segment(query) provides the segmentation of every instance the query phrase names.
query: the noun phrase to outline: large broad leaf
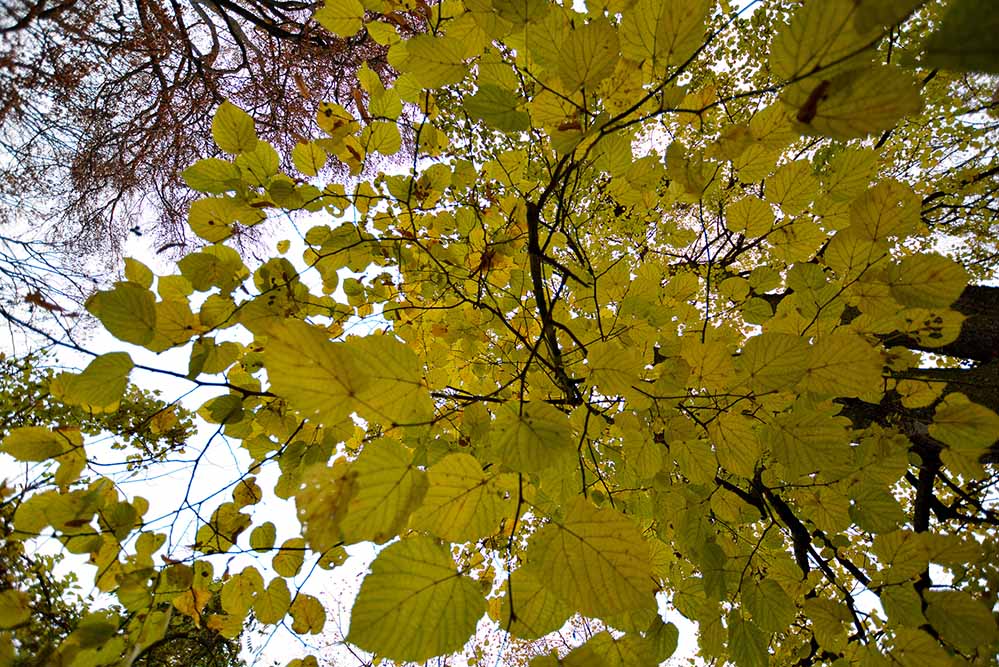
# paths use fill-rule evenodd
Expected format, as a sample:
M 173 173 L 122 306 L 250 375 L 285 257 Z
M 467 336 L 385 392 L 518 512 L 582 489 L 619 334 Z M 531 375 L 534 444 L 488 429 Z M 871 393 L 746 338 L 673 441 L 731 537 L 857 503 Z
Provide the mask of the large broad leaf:
M 576 448 L 567 416 L 548 404 L 537 402 L 509 403 L 500 406 L 492 431 L 494 444 L 499 458 L 512 470 L 522 472 L 536 472 L 565 462 L 574 455 Z
M 109 332 L 122 341 L 139 345 L 144 345 L 152 341 L 156 333 L 156 321 L 155 298 L 152 292 L 135 283 L 127 282 L 118 282 L 112 290 L 99 292 L 88 300 L 86 306 L 89 312 L 98 318 Z
M 904 116 L 917 113 L 922 105 L 919 89 L 911 72 L 892 66 L 868 66 L 841 72 L 827 79 L 810 78 L 789 88 L 782 97 L 783 101 L 794 108 L 799 130 L 805 133 L 825 136 L 843 140 L 860 137 L 892 128 Z
M 928 620 L 935 630 L 941 633 L 944 639 L 966 652 L 970 653 L 980 646 L 986 646 L 995 640 L 997 636 L 996 622 L 992 614 L 991 605 L 975 599 L 968 592 L 958 591 L 931 591 L 924 594 L 928 603 L 925 613 Z
M 344 539 L 348 543 L 364 541 L 384 542 L 399 534 L 413 509 L 418 505 L 426 489 L 425 473 L 417 468 L 412 461 L 412 452 L 393 439 L 383 438 L 366 445 L 357 460 L 350 465 L 352 479 L 356 489 L 341 523 Z
M 257 593 L 253 606 L 253 611 L 256 619 L 262 623 L 274 624 L 280 621 L 286 614 L 291 604 L 291 595 L 286 581 L 282 578 L 276 576 L 265 589 Z
M 96 358 L 79 374 L 64 373 L 55 378 L 50 386 L 50 390 L 53 396 L 67 404 L 78 405 L 93 412 L 113 411 L 117 408 L 128 383 L 128 377 L 133 365 L 131 358 L 127 353 L 117 352 L 103 355 Z
M 364 12 L 364 8 L 359 0 L 327 0 L 321 8 L 315 13 L 313 18 L 321 25 L 335 35 L 346 38 L 352 36 L 361 29 Z
M 459 82 L 468 74 L 469 68 L 463 61 L 464 55 L 461 41 L 454 38 L 433 36 L 428 34 L 420 34 L 407 41 L 396 44 L 389 50 L 389 63 L 403 71 L 410 73 L 423 88 L 434 88 Z
M 504 489 L 499 486 L 495 474 L 486 475 L 477 460 L 468 454 L 457 453 L 449 455 L 431 467 L 427 473 L 427 491 L 421 506 L 412 516 L 411 525 L 418 530 L 424 530 L 444 539 L 454 542 L 464 542 L 478 539 L 496 532 L 502 517 L 511 511 L 511 502 Z
M 226 100 L 218 108 L 213 118 L 212 125 L 212 136 L 216 143 L 222 150 L 232 154 L 240 154 L 254 149 L 258 143 L 253 120 L 247 113 Z
M 596 19 L 577 27 L 571 31 L 561 47 L 558 62 L 558 73 L 567 90 L 591 89 L 611 74 L 618 59 L 618 41 L 617 32 L 611 24 L 605 20 Z
M 799 388 L 823 396 L 859 397 L 865 394 L 880 392 L 883 387 L 882 373 L 883 361 L 880 352 L 859 336 L 846 333 L 835 333 L 819 337 L 809 351 L 805 376 L 799 384 Z
M 613 509 L 598 509 L 585 499 L 578 497 L 567 510 L 565 520 L 553 521 L 533 536 L 529 549 L 528 561 L 534 564 L 536 574 L 543 585 L 586 615 L 600 617 L 628 611 L 655 607 L 654 588 L 648 546 L 637 527 L 626 517 Z
M 929 427 L 930 435 L 954 448 L 971 450 L 986 448 L 994 443 L 999 433 L 999 415 L 988 408 L 969 401 L 965 395 L 960 393 L 951 393 L 938 405 L 934 413 L 933 423 Z
M 47 428 L 31 426 L 14 429 L 5 437 L 0 445 L 0 451 L 8 454 L 21 461 L 44 461 L 64 455 L 74 450 L 82 447 L 82 439 L 79 430 L 51 430 Z
M 470 116 L 482 120 L 492 127 L 505 132 L 512 132 L 525 130 L 530 127 L 530 117 L 526 112 L 520 109 L 522 102 L 515 94 L 498 86 L 490 84 L 483 84 L 474 95 L 467 99 L 464 105 Z
M 325 330 L 298 321 L 288 320 L 270 329 L 264 359 L 273 391 L 287 400 L 302 413 L 327 423 L 336 423 L 355 412 L 365 419 L 388 425 L 425 422 L 432 416 L 433 407 L 428 391 L 422 382 L 422 370 L 414 353 L 392 337 L 375 335 L 341 342 L 331 342 Z
M 789 24 L 780 29 L 772 41 L 770 57 L 770 66 L 776 76 L 785 79 L 792 79 L 814 72 L 820 72 L 851 59 L 869 48 L 880 33 L 880 26 L 860 26 L 868 28 L 865 32 L 858 31 L 855 22 L 857 3 L 853 0 L 823 0 L 801 4 L 794 13 Z
M 788 334 L 766 333 L 750 338 L 746 343 L 738 360 L 738 367 L 750 388 L 757 392 L 766 392 L 794 386 L 803 376 L 808 366 L 809 349 L 805 338 Z
M 531 572 L 532 568 L 526 567 L 511 573 L 503 599 L 500 620 L 501 627 L 517 637 L 530 640 L 539 638 L 560 628 L 573 613 L 572 608 L 562 599 L 545 588 Z
M 943 256 L 935 254 L 918 254 L 903 259 L 891 272 L 889 276 L 892 296 L 901 304 L 912 307 L 931 308 L 949 306 L 955 302 L 968 284 L 970 276 L 962 264 Z
M 472 580 L 458 573 L 447 550 L 429 538 L 420 536 L 405 539 L 384 549 L 372 563 L 371 572 L 363 582 L 352 610 L 350 631 L 347 640 L 363 649 L 394 660 L 419 661 L 456 651 L 461 648 L 474 631 L 485 610 L 485 601 L 477 584 Z
M 682 64 L 704 41 L 705 23 L 709 3 L 699 0 L 639 0 L 623 18 L 620 30 L 621 51 L 624 56 L 638 62 L 650 61 L 655 71 L 661 71 L 667 67 Z
M 953 0 L 939 26 L 929 37 L 924 46 L 925 54 L 923 60 L 927 66 L 964 71 L 999 73 L 999 42 L 995 39 L 999 31 L 999 15 L 993 0 Z

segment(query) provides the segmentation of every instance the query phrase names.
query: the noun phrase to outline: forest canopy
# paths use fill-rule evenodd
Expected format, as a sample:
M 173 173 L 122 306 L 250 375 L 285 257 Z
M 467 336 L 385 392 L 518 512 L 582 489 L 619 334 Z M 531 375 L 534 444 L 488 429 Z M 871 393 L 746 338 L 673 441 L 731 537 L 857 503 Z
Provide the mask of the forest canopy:
M 345 548 L 370 543 L 378 552 L 360 584 L 342 643 L 359 664 L 417 662 L 459 653 L 474 663 L 491 643 L 501 665 L 614 667 L 663 663 L 678 649 L 680 616 L 692 623 L 701 660 L 736 665 L 993 665 L 999 646 L 995 608 L 999 587 L 999 400 L 996 161 L 999 84 L 994 11 L 985 0 L 766 0 L 593 0 L 576 4 L 536 0 L 330 0 L 312 16 L 333 38 L 383 44 L 390 78 L 362 62 L 349 99 L 314 100 L 316 132 L 287 144 L 265 140 L 259 110 L 234 99 L 217 104 L 205 134 L 217 147 L 180 172 L 193 197 L 186 223 L 205 245 L 159 274 L 137 259 L 126 260 L 123 280 L 90 296 L 85 307 L 121 345 L 110 351 L 53 339 L 93 358 L 84 370 L 53 376 L 33 391 L 82 414 L 114 415 L 108 431 L 171 411 L 129 389 L 136 367 L 217 391 L 196 413 L 242 449 L 248 464 L 222 481 L 183 542 L 147 519 L 149 501 L 105 472 L 79 423 L 53 416 L 11 428 L 0 449 L 41 475 L 32 489 L 7 481 L 2 501 L 14 511 L 6 542 L 57 541 L 67 553 L 90 558 L 94 585 L 127 612 L 112 626 L 94 609 L 54 654 L 66 665 L 142 664 L 176 615 L 231 640 L 249 623 L 288 628 L 305 642 L 327 631 L 333 613 L 304 582 L 353 558 Z M 27 592 L 7 583 L 0 593 L 0 658 L 18 655 L 34 602 Z M 286 238 L 262 261 L 240 251 L 239 236 L 260 223 Z M 257 508 L 277 498 L 293 503 L 295 535 L 282 542 Z M 154 353 L 183 350 L 187 369 L 136 362 L 137 348 Z M 565 624 L 582 622 L 588 632 L 554 641 Z M 288 666 L 316 665 L 330 657 L 318 650 Z M 134 464 L 155 471 L 157 458 L 139 456 Z

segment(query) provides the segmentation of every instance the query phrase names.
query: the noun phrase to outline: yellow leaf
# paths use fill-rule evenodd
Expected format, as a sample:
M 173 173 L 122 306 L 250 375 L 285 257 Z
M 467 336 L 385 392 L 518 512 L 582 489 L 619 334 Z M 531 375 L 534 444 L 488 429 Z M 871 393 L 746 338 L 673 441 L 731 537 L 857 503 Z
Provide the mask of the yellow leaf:
M 970 277 L 964 266 L 946 257 L 935 254 L 919 254 L 904 258 L 890 273 L 889 278 L 892 296 L 900 303 L 906 306 L 923 308 L 946 307 L 954 303 L 968 284 Z
M 536 568 L 534 572 L 542 585 L 585 615 L 600 617 L 626 611 L 656 607 L 648 546 L 637 527 L 627 518 L 614 509 L 598 509 L 585 499 L 578 497 L 566 510 L 565 519 L 547 524 L 532 537 L 528 549 L 528 559 Z
M 252 118 L 244 111 L 225 100 L 217 109 L 212 122 L 212 136 L 219 148 L 231 154 L 240 154 L 254 149 L 257 144 L 257 138 Z
M 432 415 L 433 407 L 428 391 L 422 382 L 422 368 L 414 353 L 404 345 L 388 335 L 376 335 L 333 343 L 323 329 L 290 319 L 269 330 L 264 355 L 272 390 L 304 414 L 328 423 L 337 423 L 355 411 L 363 418 L 388 425 L 425 422 Z
M 590 370 L 589 380 L 603 394 L 607 396 L 621 395 L 633 393 L 632 387 L 642 384 L 641 380 L 644 373 L 644 364 L 639 352 L 633 347 L 627 347 L 613 342 L 597 342 L 588 347 L 587 366 Z
M 300 592 L 290 606 L 290 613 L 293 619 L 292 630 L 298 634 L 318 634 L 322 632 L 326 619 L 325 609 L 317 598 Z
M 790 216 L 796 215 L 803 211 L 817 193 L 817 181 L 812 172 L 811 164 L 806 160 L 796 160 L 783 165 L 775 173 L 766 183 L 766 197 L 768 201 L 781 207 L 784 213 Z
M 809 350 L 806 340 L 799 336 L 776 333 L 765 333 L 747 340 L 737 361 L 739 373 L 745 376 L 747 384 L 753 391 L 762 393 L 780 389 L 792 388 L 803 376 L 807 369 Z
M 359 0 L 326 0 L 321 8 L 317 10 L 313 17 L 322 26 L 333 34 L 344 38 L 351 37 L 361 29 L 364 15 L 364 8 Z
M 528 566 L 517 570 L 510 574 L 510 587 L 502 599 L 499 621 L 502 627 L 516 637 L 530 640 L 537 639 L 560 628 L 572 614 L 572 610 L 567 603 L 541 585 Z
M 880 352 L 861 337 L 851 333 L 834 333 L 818 337 L 809 352 L 805 374 L 797 388 L 823 396 L 860 397 L 866 394 L 875 394 L 883 391 L 882 371 L 884 363 Z
M 829 79 L 818 80 L 810 78 L 785 90 L 781 100 L 796 110 L 797 128 L 804 133 L 820 135 L 843 140 L 860 137 L 892 128 L 902 117 L 919 112 L 923 104 L 918 87 L 911 73 L 894 66 L 868 66 L 839 73 Z
M 62 373 L 53 380 L 50 389 L 53 396 L 67 404 L 80 406 L 92 412 L 111 412 L 116 410 L 128 384 L 128 376 L 134 365 L 128 353 L 118 352 L 105 354 L 95 358 L 84 371 L 78 374 Z
M 363 130 L 360 140 L 361 145 L 366 153 L 376 152 L 385 155 L 393 155 L 401 148 L 401 137 L 398 130 L 398 126 L 393 122 L 383 121 L 374 121 Z
M 25 623 L 29 619 L 31 612 L 28 595 L 18 590 L 9 589 L 0 592 L 0 629 L 10 629 Z
M 82 448 L 82 437 L 79 430 L 52 430 L 42 427 L 21 427 L 13 430 L 5 437 L 0 445 L 0 450 L 22 461 L 45 461 L 65 454 L 75 449 Z
M 410 39 L 395 45 L 389 50 L 389 63 L 403 71 L 412 74 L 423 88 L 435 88 L 460 82 L 469 72 L 468 66 L 463 62 L 465 55 L 460 41 L 446 37 L 438 37 L 427 34 L 420 34 Z
M 295 537 L 285 541 L 272 559 L 272 567 L 277 574 L 283 577 L 293 577 L 298 574 L 304 561 L 305 553 L 305 540 L 300 537 Z
M 221 593 L 221 607 L 229 614 L 240 616 L 245 616 L 246 612 L 252 607 L 254 596 L 263 591 L 263 581 L 261 576 L 255 568 L 251 566 L 232 576 L 223 586 Z
M 591 89 L 612 73 L 618 58 L 618 40 L 617 31 L 608 21 L 597 19 L 576 27 L 571 31 L 559 50 L 558 73 L 567 90 Z
M 385 658 L 402 661 L 419 661 L 459 650 L 473 633 L 478 622 L 485 612 L 486 603 L 476 582 L 459 574 L 447 550 L 429 538 L 418 536 L 404 539 L 385 548 L 372 563 L 371 572 L 363 581 L 351 613 L 350 630 L 347 641 Z
M 314 142 L 298 143 L 292 151 L 292 159 L 295 166 L 301 173 L 311 176 L 315 176 L 325 165 L 327 160 L 327 154 L 321 147 Z
M 195 625 L 200 627 L 202 610 L 213 595 L 209 590 L 196 589 L 192 588 L 173 598 L 172 602 L 174 607 L 182 613 L 192 618 Z
M 149 343 L 155 336 L 156 322 L 155 299 L 153 293 L 137 284 L 129 282 L 118 282 L 112 291 L 100 291 L 88 300 L 86 306 L 88 311 L 100 320 L 109 332 L 122 341 L 139 345 Z
M 703 42 L 705 35 L 705 21 L 711 4 L 702 0 L 640 0 L 623 16 L 621 28 L 621 52 L 626 57 L 637 62 L 650 61 L 654 72 L 662 72 L 668 67 L 679 65 L 686 61 Z
M 486 476 L 477 460 L 468 454 L 456 453 L 447 456 L 427 470 L 427 491 L 421 506 L 412 514 L 411 524 L 414 529 L 426 531 L 451 542 L 465 542 L 479 539 L 498 532 L 500 520 L 511 511 L 511 502 L 506 493 L 497 483 L 494 475 Z
M 276 528 L 274 524 L 268 521 L 256 527 L 251 531 L 250 540 L 250 546 L 254 551 L 263 552 L 269 551 L 274 546 L 276 537 Z
M 266 624 L 276 624 L 285 616 L 291 603 L 291 595 L 286 582 L 283 578 L 275 577 L 269 584 L 266 589 L 257 593 L 253 606 L 254 615 L 259 622 Z
M 151 287 L 154 276 L 152 272 L 146 265 L 139 261 L 132 258 L 125 258 L 124 262 L 125 264 L 124 273 L 126 281 L 133 282 L 147 289 Z
M 931 436 L 954 448 L 971 450 L 989 448 L 999 437 L 999 415 L 988 408 L 972 402 L 963 394 L 954 392 L 946 395 L 944 399 L 935 409 L 933 423 L 928 427 Z
M 725 221 L 727 227 L 731 232 L 743 234 L 748 237 L 759 237 L 770 231 L 774 221 L 774 213 L 770 204 L 754 196 L 749 196 L 741 199 L 727 208 Z
M 419 504 L 426 491 L 426 474 L 412 463 L 413 453 L 394 439 L 382 438 L 366 444 L 360 455 L 350 466 L 353 483 L 356 489 L 341 520 L 341 527 L 345 543 L 368 541 L 379 543 L 388 541 L 403 529 L 410 514 Z
M 776 76 L 783 79 L 792 79 L 842 63 L 865 51 L 871 46 L 879 31 L 871 30 L 861 33 L 856 30 L 854 19 L 857 3 L 852 0 L 823 0 L 819 2 L 810 2 L 799 5 L 788 24 L 781 28 L 771 42 L 770 65 Z
M 546 468 L 563 464 L 575 454 L 576 444 L 572 439 L 572 430 L 567 416 L 550 405 L 536 401 L 521 403 L 507 403 L 499 407 L 492 429 L 492 437 L 497 456 L 509 469 L 520 472 L 536 472 Z

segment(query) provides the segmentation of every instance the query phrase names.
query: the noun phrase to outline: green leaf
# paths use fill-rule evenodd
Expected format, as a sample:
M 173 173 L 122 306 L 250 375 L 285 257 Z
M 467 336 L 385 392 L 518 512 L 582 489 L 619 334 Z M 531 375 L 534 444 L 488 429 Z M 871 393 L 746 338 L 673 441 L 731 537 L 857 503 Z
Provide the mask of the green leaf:
M 156 334 L 156 323 L 155 297 L 149 290 L 131 282 L 118 282 L 113 290 L 98 292 L 87 301 L 86 307 L 89 312 L 99 319 L 106 329 L 121 341 L 141 345 L 151 342 Z
M 506 132 L 514 132 L 526 130 L 530 127 L 530 117 L 526 112 L 520 109 L 522 102 L 516 94 L 492 84 L 482 84 L 474 95 L 466 99 L 464 106 L 469 115 L 485 122 L 493 128 Z
M 352 610 L 350 629 L 347 640 L 363 649 L 393 660 L 420 661 L 459 650 L 474 631 L 485 610 L 485 601 L 476 583 L 458 573 L 447 550 L 425 537 L 416 536 L 385 547 L 371 565 L 371 573 L 364 579 Z
M 937 631 L 949 642 L 965 653 L 972 652 L 977 648 L 989 645 L 999 637 L 990 604 L 973 598 L 968 592 L 958 591 L 929 591 L 923 594 L 928 604 L 925 613 L 927 619 L 933 627 Z
M 534 563 L 536 576 L 543 585 L 586 615 L 600 617 L 626 611 L 655 607 L 648 545 L 637 528 L 629 519 L 612 509 L 597 509 L 585 499 L 578 497 L 567 509 L 565 519 L 547 524 L 532 537 L 529 547 L 529 560 Z
M 748 582 L 743 584 L 742 597 L 744 607 L 752 616 L 753 622 L 760 630 L 770 633 L 779 632 L 790 626 L 796 616 L 796 609 L 792 601 L 783 588 L 777 581 L 768 578 L 758 582 Z
M 215 112 L 212 123 L 212 135 L 215 142 L 223 151 L 232 154 L 240 154 L 254 149 L 258 141 L 253 120 L 247 113 L 225 100 Z
M 999 73 L 999 45 L 994 37 L 999 33 L 999 17 L 992 2 L 988 0 L 955 0 L 948 5 L 944 18 L 927 39 L 923 47 L 924 53 L 922 60 L 927 67 L 978 72 Z
M 728 644 L 733 660 L 738 667 L 765 667 L 770 664 L 767 638 L 764 634 L 752 621 L 746 620 L 737 612 L 733 612 L 728 617 Z
M 664 623 L 660 617 L 656 616 L 650 627 L 646 632 L 646 637 L 651 644 L 654 660 L 660 663 L 669 659 L 677 651 L 679 640 L 679 630 L 676 625 L 671 622 Z
M 95 358 L 84 371 L 78 374 L 62 373 L 53 380 L 50 389 L 53 396 L 67 404 L 80 406 L 94 413 L 116 411 L 128 384 L 128 379 L 133 363 L 130 356 L 123 352 L 104 354 Z
M 781 99 L 796 110 L 797 128 L 804 133 L 820 135 L 843 140 L 866 136 L 892 128 L 905 116 L 918 113 L 923 105 L 918 86 L 911 72 L 892 66 L 868 66 L 839 73 L 828 79 L 808 79 L 787 89 Z

